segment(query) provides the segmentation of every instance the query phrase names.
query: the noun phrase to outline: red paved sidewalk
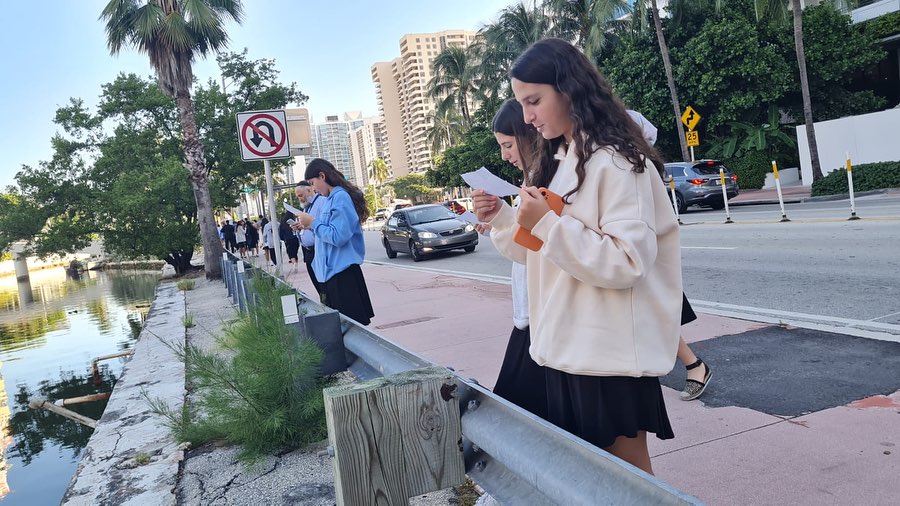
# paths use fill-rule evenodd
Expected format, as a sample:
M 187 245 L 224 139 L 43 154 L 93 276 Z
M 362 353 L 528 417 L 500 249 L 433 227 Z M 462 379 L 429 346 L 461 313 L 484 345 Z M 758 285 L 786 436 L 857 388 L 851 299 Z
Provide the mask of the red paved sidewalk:
M 686 492 L 712 504 L 900 504 L 900 401 L 900 391 L 788 419 L 740 407 L 707 408 L 701 401 L 681 402 L 677 391 L 663 387 L 676 438 L 665 442 L 649 438 L 654 470 L 659 478 Z M 496 379 L 511 327 L 510 286 L 402 268 L 368 264 L 362 266 L 376 313 L 370 328 L 395 342 L 491 387 Z M 691 342 L 762 328 L 768 325 L 700 313 L 698 321 L 684 327 L 684 337 Z M 303 266 L 288 276 L 288 281 L 306 293 L 314 293 Z M 713 370 L 720 378 L 728 374 L 728 363 L 716 363 Z

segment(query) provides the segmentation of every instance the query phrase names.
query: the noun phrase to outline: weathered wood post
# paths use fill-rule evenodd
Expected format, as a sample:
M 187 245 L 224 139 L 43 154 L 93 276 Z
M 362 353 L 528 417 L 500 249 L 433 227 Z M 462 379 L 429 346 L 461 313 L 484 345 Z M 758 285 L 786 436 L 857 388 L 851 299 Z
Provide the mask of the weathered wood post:
M 452 374 L 445 368 L 435 366 L 401 373 L 365 382 L 329 388 L 324 391 L 327 424 L 330 442 L 334 450 L 335 491 L 338 505 L 356 506 L 379 505 L 407 505 L 409 497 L 462 484 L 465 480 L 458 401 L 453 394 L 455 387 Z

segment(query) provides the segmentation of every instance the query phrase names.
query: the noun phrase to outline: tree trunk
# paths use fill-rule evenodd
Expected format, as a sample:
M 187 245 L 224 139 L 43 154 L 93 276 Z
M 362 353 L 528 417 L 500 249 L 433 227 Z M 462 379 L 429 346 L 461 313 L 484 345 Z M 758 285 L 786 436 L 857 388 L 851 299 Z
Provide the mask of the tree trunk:
M 193 269 L 190 263 L 190 261 L 193 255 L 193 251 L 189 250 L 179 250 L 175 251 L 171 251 L 164 259 L 166 263 L 172 265 L 178 275 L 181 275 L 192 270 Z
M 811 165 L 812 169 L 813 181 L 817 181 L 823 177 L 818 154 L 809 88 L 803 40 L 802 11 L 800 0 L 792 0 L 795 46 L 800 78 L 804 117 Z
M 651 0 L 652 15 L 662 58 L 675 114 L 676 124 L 683 161 L 690 161 L 690 158 L 686 141 L 684 129 L 681 119 L 682 112 L 675 85 L 668 49 L 663 32 L 658 10 L 656 0 Z
M 205 156 L 196 122 L 193 106 L 189 90 L 180 90 L 176 98 L 184 137 L 185 167 L 190 171 L 190 181 L 196 204 L 199 225 L 204 254 L 204 268 L 207 279 L 221 279 L 221 268 L 220 259 L 223 251 L 216 227 L 208 184 L 208 170 L 205 163 Z

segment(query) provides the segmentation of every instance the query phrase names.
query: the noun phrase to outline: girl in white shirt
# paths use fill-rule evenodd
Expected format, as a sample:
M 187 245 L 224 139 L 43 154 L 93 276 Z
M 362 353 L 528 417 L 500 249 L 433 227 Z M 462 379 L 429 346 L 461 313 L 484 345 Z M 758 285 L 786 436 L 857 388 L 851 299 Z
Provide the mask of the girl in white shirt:
M 544 139 L 535 168 L 545 172 L 553 158 L 560 161 L 546 188 L 564 198 L 565 205 L 560 215 L 553 213 L 536 186 L 524 186 L 520 192 L 521 204 L 517 212 L 493 196 L 477 191 L 472 194 L 478 218 L 491 224 L 494 243 L 508 258 L 526 264 L 531 334 L 530 356 L 547 371 L 548 420 L 652 474 L 646 436 L 650 431 L 662 439 L 673 438 L 658 378 L 672 370 L 679 338 L 682 287 L 678 224 L 658 172 L 664 165 L 591 62 L 572 45 L 559 39 L 546 39 L 534 44 L 516 60 L 510 71 L 512 91 L 522 107 L 525 122 L 534 126 Z M 514 242 L 513 237 L 519 225 L 544 242 L 539 251 L 531 251 Z

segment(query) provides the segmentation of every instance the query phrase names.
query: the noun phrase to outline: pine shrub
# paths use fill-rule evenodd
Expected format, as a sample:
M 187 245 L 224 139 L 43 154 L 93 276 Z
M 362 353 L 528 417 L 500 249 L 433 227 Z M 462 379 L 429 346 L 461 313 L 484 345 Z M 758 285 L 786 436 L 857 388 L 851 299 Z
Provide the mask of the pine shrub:
M 239 458 L 250 463 L 280 449 L 301 447 L 323 439 L 327 435 L 322 390 L 329 382 L 318 375 L 324 354 L 315 342 L 305 337 L 298 338 L 295 329 L 284 324 L 281 312 L 280 297 L 289 293 L 289 289 L 257 274 L 252 282 L 259 299 L 257 304 L 250 304 L 248 314 L 243 315 L 217 338 L 221 351 L 206 352 L 190 344 L 175 349 L 185 363 L 186 375 L 196 392 L 194 405 L 177 412 L 156 404 L 154 410 L 167 417 L 176 440 L 201 444 L 213 439 L 223 439 L 240 447 Z

